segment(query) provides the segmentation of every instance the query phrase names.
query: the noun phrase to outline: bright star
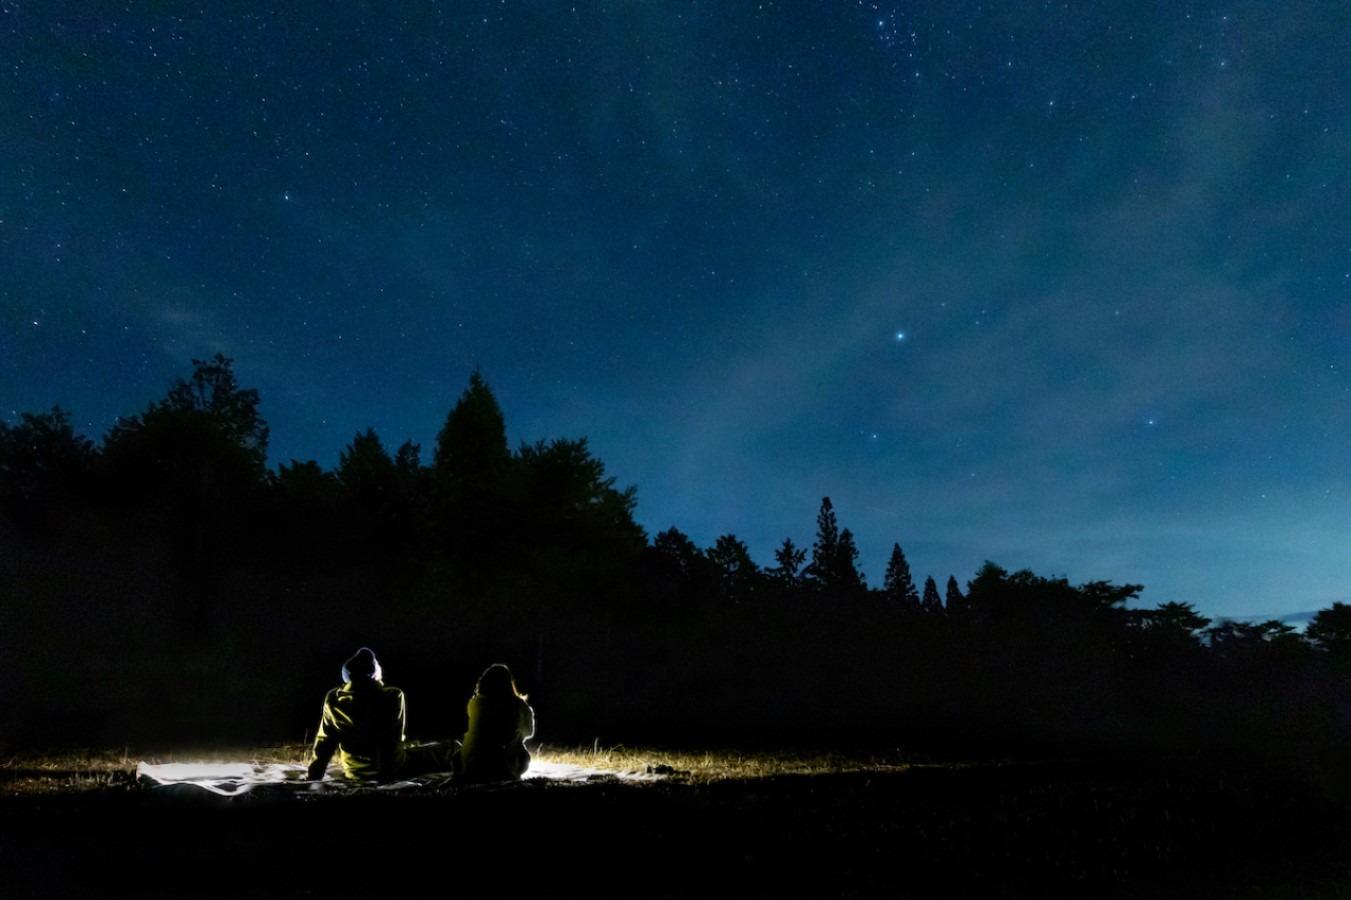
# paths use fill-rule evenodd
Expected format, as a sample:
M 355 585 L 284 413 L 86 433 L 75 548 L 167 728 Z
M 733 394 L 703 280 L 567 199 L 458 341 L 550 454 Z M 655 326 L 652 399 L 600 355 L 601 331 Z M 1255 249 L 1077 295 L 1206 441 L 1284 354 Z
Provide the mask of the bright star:
M 897 331 L 895 334 L 895 340 L 899 342 L 905 340 L 907 336 L 906 332 L 902 331 Z

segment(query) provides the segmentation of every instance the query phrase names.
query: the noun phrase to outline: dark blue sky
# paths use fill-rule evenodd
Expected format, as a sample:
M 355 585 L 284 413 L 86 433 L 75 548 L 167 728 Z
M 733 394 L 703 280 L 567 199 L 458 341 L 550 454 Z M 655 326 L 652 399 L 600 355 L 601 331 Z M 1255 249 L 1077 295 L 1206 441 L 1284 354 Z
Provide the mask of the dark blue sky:
M 984 558 L 1049 574 L 1145 583 L 1145 602 L 1192 601 L 1208 614 L 1272 614 L 1325 606 L 1351 591 L 1351 218 L 1351 8 L 1343 3 L 1029 3 L 287 3 L 271 14 L 244 4 L 0 3 L 0 413 L 64 406 L 91 438 L 156 397 L 197 358 L 222 350 L 263 397 L 275 462 L 312 457 L 329 466 L 357 430 L 373 425 L 391 446 L 411 437 L 429 447 L 473 366 L 482 365 L 516 440 L 585 435 L 620 483 L 639 485 L 639 519 L 651 533 L 675 523 L 704 545 L 732 530 L 762 563 L 785 535 L 809 545 L 820 496 L 830 494 L 875 583 L 893 540 L 902 543 L 918 576 L 968 578 Z

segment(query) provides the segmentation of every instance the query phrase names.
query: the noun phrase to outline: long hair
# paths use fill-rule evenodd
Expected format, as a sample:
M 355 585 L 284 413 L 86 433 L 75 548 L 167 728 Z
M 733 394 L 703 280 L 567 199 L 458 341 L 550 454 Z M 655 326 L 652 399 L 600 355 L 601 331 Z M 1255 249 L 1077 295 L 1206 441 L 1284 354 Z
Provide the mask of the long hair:
M 505 664 L 498 663 L 490 666 L 484 671 L 476 682 L 475 695 L 495 699 L 518 698 L 523 701 L 528 699 L 527 695 L 520 692 L 509 669 Z

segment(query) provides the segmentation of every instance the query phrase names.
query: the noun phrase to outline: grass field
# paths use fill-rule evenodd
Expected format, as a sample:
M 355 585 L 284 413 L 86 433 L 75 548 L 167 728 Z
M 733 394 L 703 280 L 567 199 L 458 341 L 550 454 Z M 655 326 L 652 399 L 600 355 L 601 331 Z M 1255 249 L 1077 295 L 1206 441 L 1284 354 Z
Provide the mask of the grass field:
M 541 745 L 533 749 L 537 761 L 596 770 L 600 773 L 660 775 L 669 779 L 694 784 L 789 775 L 817 775 L 868 772 L 900 772 L 912 767 L 908 762 L 876 756 L 724 751 L 684 752 L 646 748 Z M 259 765 L 304 762 L 309 748 L 299 743 L 235 749 L 205 748 L 141 753 L 130 748 L 19 752 L 0 758 L 0 788 L 10 795 L 75 793 L 117 788 L 128 784 L 140 762 L 162 763 L 179 762 L 222 763 L 247 762 Z
M 465 887 L 549 896 L 688 896 L 731 893 L 753 896 L 1022 897 L 1351 898 L 1351 816 L 1317 789 L 1271 773 L 1212 768 L 1191 760 L 1133 765 L 1055 761 L 1013 764 L 911 764 L 896 758 L 782 753 L 680 752 L 620 747 L 538 748 L 541 761 L 595 771 L 599 777 L 578 783 L 530 779 L 518 785 L 380 794 L 221 798 L 136 785 L 136 762 L 301 762 L 302 745 L 142 754 L 130 749 L 16 754 L 0 759 L 0 893 L 6 895 L 252 896 L 403 893 L 429 880 L 455 894 Z M 626 772 L 658 777 L 629 783 Z

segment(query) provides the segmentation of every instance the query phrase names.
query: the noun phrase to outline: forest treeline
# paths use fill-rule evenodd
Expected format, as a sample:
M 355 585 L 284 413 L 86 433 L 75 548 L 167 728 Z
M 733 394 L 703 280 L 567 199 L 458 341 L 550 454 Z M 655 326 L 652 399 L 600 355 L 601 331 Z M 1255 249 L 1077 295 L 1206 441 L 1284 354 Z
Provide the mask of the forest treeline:
M 473 676 L 491 661 L 508 662 L 534 699 L 543 740 L 659 741 L 679 745 L 782 745 L 1010 756 L 1028 753 L 1237 753 L 1303 759 L 1339 754 L 1351 735 L 1351 605 L 1319 611 L 1303 634 L 1281 623 L 1212 622 L 1184 602 L 1138 608 L 1139 585 L 1094 581 L 1079 585 L 986 563 L 963 585 L 953 576 L 916 583 L 900 544 L 894 545 L 881 587 L 870 587 L 858 569 L 855 539 L 823 497 L 811 548 L 784 541 L 764 568 L 733 533 L 702 549 L 675 526 L 649 537 L 634 519 L 635 489 L 618 487 L 583 439 L 555 438 L 509 448 L 502 411 L 482 375 L 473 373 L 427 455 L 412 441 L 391 448 L 370 428 L 356 433 L 331 471 L 309 460 L 267 468 L 268 432 L 257 391 L 239 386 L 230 359 L 218 355 L 173 384 L 162 399 L 116 424 L 98 445 L 77 434 L 60 407 L 0 425 L 0 722 L 0 745 L 302 740 L 341 661 L 362 643 L 376 648 L 388 677 L 408 692 L 411 735 L 428 739 L 457 733 Z

